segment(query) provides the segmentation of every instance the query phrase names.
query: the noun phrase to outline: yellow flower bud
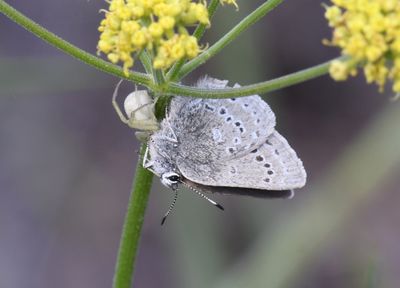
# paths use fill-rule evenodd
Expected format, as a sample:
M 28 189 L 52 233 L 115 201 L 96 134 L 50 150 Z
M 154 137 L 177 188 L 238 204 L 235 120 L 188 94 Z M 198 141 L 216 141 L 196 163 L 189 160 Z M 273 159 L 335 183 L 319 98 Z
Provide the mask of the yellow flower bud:
M 165 64 L 165 60 L 159 58 L 155 58 L 153 62 L 153 67 L 156 69 L 164 69 L 166 65 Z
M 161 25 L 164 30 L 169 30 L 173 28 L 175 24 L 175 20 L 174 18 L 169 16 L 164 16 L 166 17 L 161 17 L 159 20 L 159 24 Z
M 393 51 L 394 53 L 399 54 L 400 54 L 400 34 L 399 37 L 396 38 L 390 46 L 390 47 Z
M 128 33 L 133 33 L 139 30 L 140 28 L 140 26 L 137 21 L 125 21 L 121 23 L 121 30 Z
M 331 63 L 329 71 L 332 78 L 336 80 L 337 81 L 343 81 L 347 79 L 348 77 L 348 69 L 346 63 L 339 61 L 336 60 Z
M 123 0 L 114 0 L 112 1 L 111 1 L 109 9 L 110 12 L 117 10 L 119 7 L 123 6 L 124 2 Z
M 183 43 L 178 43 L 174 45 L 173 44 L 171 51 L 171 56 L 174 60 L 175 61 L 182 59 L 185 55 L 185 50 L 182 44 Z
M 200 4 L 195 4 L 195 6 L 194 11 L 197 19 L 196 20 L 203 24 L 209 25 L 210 24 L 209 19 L 207 7 L 203 4 L 198 3 Z
M 163 33 L 163 27 L 158 23 L 151 23 L 149 27 L 149 32 L 151 36 L 155 38 L 159 38 Z
M 113 53 L 109 53 L 107 56 L 110 61 L 115 64 L 119 61 L 119 56 L 117 54 Z
M 125 20 L 129 19 L 131 16 L 131 10 L 129 9 L 125 6 L 126 7 L 121 7 L 117 9 L 116 9 L 115 13 L 120 19 Z
M 388 13 L 396 9 L 397 8 L 395 7 L 399 5 L 398 0 L 386 0 L 382 1 L 382 8 L 385 13 Z
M 131 68 L 132 67 L 134 63 L 134 59 L 131 57 L 127 58 L 124 62 L 123 69 L 124 74 L 127 76 L 129 75 L 129 68 Z
M 327 8 L 325 14 L 325 18 L 329 21 L 329 25 L 332 27 L 336 25 L 336 24 L 340 22 L 342 14 L 340 8 L 336 6 L 332 6 Z
M 384 51 L 378 48 L 380 47 L 373 46 L 369 46 L 371 47 L 367 47 L 365 52 L 366 58 L 369 60 L 367 61 L 373 62 L 379 59 L 382 55 Z
M 199 4 L 193 3 L 191 2 L 187 11 L 187 12 L 182 15 L 182 21 L 183 21 L 185 25 L 191 25 L 197 22 L 199 22 L 203 24 L 209 24 L 208 12 L 206 8 L 203 4 Z
M 108 14 L 106 20 L 107 18 L 107 23 L 108 27 L 109 27 L 114 30 L 118 30 L 120 27 L 121 22 L 120 18 L 113 14 Z
M 112 49 L 113 48 L 110 42 L 109 41 L 101 40 L 98 43 L 98 49 L 103 52 L 106 53 L 110 52 Z
M 144 32 L 140 30 L 134 33 L 131 39 L 132 44 L 137 47 L 143 47 L 146 43 L 146 37 Z
M 352 33 L 358 33 L 362 31 L 365 26 L 366 19 L 364 14 L 359 14 L 361 15 L 357 15 L 348 20 L 347 25 L 349 29 Z M 336 24 L 338 23 L 337 21 Z
M 134 17 L 137 18 L 141 18 L 145 13 L 145 9 L 143 7 L 137 6 L 135 6 L 131 8 L 131 12 Z
M 129 50 L 131 44 L 130 39 L 130 34 L 126 33 L 122 31 L 121 31 L 118 36 L 117 45 L 119 50 L 123 51 L 125 50 Z
M 191 59 L 195 57 L 199 54 L 200 50 L 196 38 L 192 36 L 191 36 L 186 39 L 185 44 L 186 55 Z

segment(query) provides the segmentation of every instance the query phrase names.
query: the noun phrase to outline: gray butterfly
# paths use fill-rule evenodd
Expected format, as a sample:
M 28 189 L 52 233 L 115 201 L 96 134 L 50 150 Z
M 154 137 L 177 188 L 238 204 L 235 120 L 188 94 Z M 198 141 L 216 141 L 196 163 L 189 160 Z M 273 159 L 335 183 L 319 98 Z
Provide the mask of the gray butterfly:
M 306 173 L 301 160 L 297 156 L 284 137 L 275 130 L 275 115 L 267 104 L 258 95 L 239 98 L 223 99 L 202 99 L 177 96 L 172 99 L 165 119 L 161 122 L 160 129 L 152 134 L 148 143 L 148 150 L 144 159 L 144 167 L 150 170 L 159 177 L 164 185 L 176 191 L 180 183 L 187 186 L 220 208 L 223 207 L 200 192 L 206 192 L 245 195 L 266 198 L 289 198 L 293 196 L 293 189 L 304 187 L 306 180 Z M 228 82 L 207 77 L 197 83 L 198 88 L 219 89 L 225 88 Z M 167 213 L 173 208 L 176 198 Z

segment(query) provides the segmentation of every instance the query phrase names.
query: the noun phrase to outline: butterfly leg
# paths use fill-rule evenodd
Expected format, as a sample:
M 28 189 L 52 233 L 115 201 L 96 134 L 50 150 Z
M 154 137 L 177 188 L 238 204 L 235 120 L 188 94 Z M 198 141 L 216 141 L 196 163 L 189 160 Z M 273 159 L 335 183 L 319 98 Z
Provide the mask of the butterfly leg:
M 147 145 L 143 158 L 143 161 L 142 166 L 145 168 L 149 168 L 152 164 L 148 162 L 152 162 L 148 159 L 148 153 L 149 149 Z
M 153 169 L 151 169 L 151 166 L 153 166 L 153 161 L 149 160 L 148 152 L 149 150 L 147 145 L 145 152 L 143 156 L 143 160 L 142 165 L 145 169 L 147 169 L 153 173 L 157 175 Z
M 171 126 L 168 116 L 164 119 L 166 119 L 167 127 L 170 131 L 172 135 L 172 137 L 164 136 L 163 135 L 163 139 L 176 143 L 178 143 L 178 139 L 174 131 Z

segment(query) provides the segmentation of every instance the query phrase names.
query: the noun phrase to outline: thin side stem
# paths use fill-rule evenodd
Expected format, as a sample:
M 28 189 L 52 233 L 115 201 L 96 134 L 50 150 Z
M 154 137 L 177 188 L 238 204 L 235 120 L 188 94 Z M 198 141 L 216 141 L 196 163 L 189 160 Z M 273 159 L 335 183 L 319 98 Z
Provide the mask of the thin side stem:
M 140 53 L 139 58 L 147 74 L 150 75 L 153 73 L 153 69 L 150 56 L 147 50 L 144 50 Z
M 51 45 L 57 48 L 79 60 L 107 73 L 112 74 L 118 77 L 126 79 L 148 87 L 151 89 L 153 84 L 149 76 L 145 74 L 137 72 L 130 72 L 128 76 L 125 75 L 122 69 L 118 66 L 110 63 L 90 54 L 66 41 L 57 36 L 33 21 L 9 5 L 4 0 L 0 0 L 0 12 L 2 13 L 16 23 Z
M 155 82 L 157 86 L 162 86 L 165 82 L 165 80 L 163 72 L 159 69 L 153 69 L 153 76 L 154 82 Z
M 282 0 L 269 0 L 260 6 L 245 18 L 231 30 L 226 34 L 212 46 L 197 57 L 185 64 L 180 70 L 177 76 L 177 79 L 181 79 L 195 69 L 204 63 L 219 52 L 226 46 L 234 40 L 243 32 L 258 21 L 268 13 L 284 1 Z
M 137 165 L 131 193 L 126 214 L 117 258 L 113 283 L 113 288 L 130 288 L 132 283 L 136 257 L 138 249 L 142 226 L 152 182 L 153 174 L 142 166 L 140 159 L 142 158 L 146 149 L 146 144 L 142 144 L 140 152 L 140 156 Z
M 169 84 L 164 93 L 172 95 L 178 95 L 195 97 L 200 98 L 217 98 L 221 99 L 223 98 L 240 97 L 258 94 L 262 94 L 291 86 L 326 74 L 329 72 L 329 68 L 332 61 L 345 59 L 345 57 L 339 57 L 330 61 L 290 74 L 271 80 L 258 83 L 237 88 L 217 89 L 218 90 L 203 89 L 181 85 L 174 83 Z
M 178 78 L 178 74 L 180 70 L 185 63 L 186 59 L 182 59 L 173 65 L 173 66 L 168 72 L 167 74 L 167 78 L 168 82 L 172 81 L 176 81 Z M 211 1 L 208 7 L 208 12 L 210 20 L 211 20 L 219 5 L 220 1 L 221 0 L 211 0 Z M 204 34 L 207 27 L 207 25 L 203 24 L 199 24 L 196 28 L 193 34 L 193 36 L 200 40 Z

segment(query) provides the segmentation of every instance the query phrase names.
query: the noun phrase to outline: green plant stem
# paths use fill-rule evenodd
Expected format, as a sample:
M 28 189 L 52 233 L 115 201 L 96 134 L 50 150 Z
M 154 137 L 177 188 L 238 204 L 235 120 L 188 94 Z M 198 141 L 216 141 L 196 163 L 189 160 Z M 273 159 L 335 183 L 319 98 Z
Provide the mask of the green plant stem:
M 123 227 L 117 259 L 113 283 L 113 288 L 129 288 L 131 287 L 135 265 L 135 259 L 137 254 L 144 216 L 146 209 L 152 181 L 153 174 L 142 166 L 140 159 L 143 157 L 146 149 L 146 144 L 142 144 L 140 151 L 140 156 L 136 168 L 134 180 Z
M 130 72 L 129 75 L 125 75 L 122 69 L 118 66 L 110 63 L 90 54 L 66 41 L 57 36 L 33 21 L 9 5 L 4 0 L 0 0 L 0 12 L 2 13 L 16 23 L 48 43 L 79 60 L 92 66 L 100 70 L 116 76 L 122 78 L 141 84 L 150 88 L 152 88 L 153 84 L 149 76 L 145 74 L 136 72 Z
M 219 52 L 226 46 L 232 42 L 235 39 L 243 32 L 258 21 L 268 13 L 284 1 L 282 0 L 269 0 L 260 6 L 250 14 L 246 17 L 238 24 L 213 45 L 197 57 L 187 63 L 180 69 L 178 74 L 177 79 L 181 79 L 195 69 L 204 63 Z
M 217 99 L 236 97 L 240 97 L 270 92 L 297 84 L 323 75 L 328 73 L 331 61 L 347 59 L 344 57 L 339 57 L 324 63 L 290 74 L 271 80 L 258 83 L 237 88 L 231 88 L 214 90 L 208 89 L 202 89 L 194 87 L 190 87 L 172 83 L 164 90 L 166 94 L 188 96 L 200 98 L 219 98 Z
M 168 71 L 167 76 L 167 78 L 168 82 L 172 81 L 176 81 L 178 77 L 178 74 L 181 68 L 184 64 L 186 60 L 187 59 L 182 59 L 173 65 L 173 67 Z M 208 11 L 210 22 L 212 18 L 212 17 L 216 11 L 219 5 L 220 1 L 221 0 L 211 0 L 211 1 L 208 7 Z M 204 34 L 207 27 L 207 25 L 203 24 L 199 24 L 196 28 L 193 34 L 199 41 Z

